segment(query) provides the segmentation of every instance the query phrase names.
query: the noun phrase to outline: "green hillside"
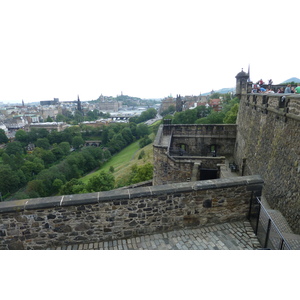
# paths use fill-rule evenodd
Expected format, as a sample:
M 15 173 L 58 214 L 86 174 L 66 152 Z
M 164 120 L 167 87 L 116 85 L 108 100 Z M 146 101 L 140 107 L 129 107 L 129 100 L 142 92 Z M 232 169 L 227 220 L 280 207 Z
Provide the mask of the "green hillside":
M 122 182 L 127 179 L 133 165 L 143 165 L 147 163 L 153 164 L 153 145 L 152 143 L 148 145 L 141 149 L 139 147 L 139 141 L 136 141 L 115 155 L 97 171 L 89 174 L 81 178 L 81 182 L 87 183 L 89 179 L 96 175 L 101 171 L 109 172 L 110 168 L 113 167 L 114 169 L 113 175 L 114 175 L 116 183 L 116 187 L 122 186 Z M 146 153 L 142 159 L 138 159 L 139 156 L 142 150 Z M 151 135 L 152 139 L 154 136 Z

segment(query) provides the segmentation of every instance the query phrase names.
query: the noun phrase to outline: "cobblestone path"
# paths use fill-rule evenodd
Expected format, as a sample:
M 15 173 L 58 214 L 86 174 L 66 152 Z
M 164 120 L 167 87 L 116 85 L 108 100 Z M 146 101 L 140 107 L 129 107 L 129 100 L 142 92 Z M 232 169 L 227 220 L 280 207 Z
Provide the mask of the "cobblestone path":
M 184 229 L 150 235 L 146 235 L 138 237 L 95 243 L 76 244 L 65 246 L 54 247 L 47 250 L 251 250 L 261 247 L 257 239 L 249 222 L 245 221 L 241 222 L 218 224 L 213 226 L 189 229 Z

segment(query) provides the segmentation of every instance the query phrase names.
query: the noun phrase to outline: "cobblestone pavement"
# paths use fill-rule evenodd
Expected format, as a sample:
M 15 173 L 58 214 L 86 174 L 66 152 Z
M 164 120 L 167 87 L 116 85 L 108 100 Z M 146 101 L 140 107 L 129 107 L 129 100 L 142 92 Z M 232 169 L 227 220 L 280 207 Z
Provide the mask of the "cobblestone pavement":
M 257 239 L 249 222 L 245 221 L 238 222 L 219 224 L 213 226 L 189 229 L 184 229 L 150 235 L 146 235 L 132 238 L 95 243 L 75 244 L 66 246 L 62 246 L 46 249 L 49 250 L 251 250 L 261 247 Z

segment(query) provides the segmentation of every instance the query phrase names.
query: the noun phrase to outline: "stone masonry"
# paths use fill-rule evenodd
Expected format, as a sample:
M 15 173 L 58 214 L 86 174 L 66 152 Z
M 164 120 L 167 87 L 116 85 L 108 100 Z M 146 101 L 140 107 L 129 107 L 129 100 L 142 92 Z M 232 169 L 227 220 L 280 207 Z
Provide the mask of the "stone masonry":
M 93 243 L 116 240 L 164 232 L 172 230 L 200 226 L 206 226 L 235 221 L 245 220 L 248 212 L 251 196 L 261 194 L 263 182 L 259 175 L 232 178 L 183 183 L 123 190 L 116 190 L 104 192 L 22 200 L 0 203 L 0 249 L 45 249 L 51 247 L 81 243 Z
M 300 137 L 300 95 L 290 94 L 251 94 L 246 92 L 250 89 L 242 88 L 240 95 L 241 99 L 237 122 L 238 128 L 235 150 L 235 161 L 239 166 L 239 168 L 244 170 L 244 175 L 260 174 L 265 181 L 264 190 L 264 195 L 271 208 L 279 210 L 284 216 L 295 233 L 300 234 Z M 237 75 L 237 85 L 239 85 L 239 78 Z
M 236 124 L 208 125 L 177 125 L 165 124 L 160 126 L 153 145 L 154 159 L 153 185 L 157 185 L 178 182 L 201 180 L 201 168 L 214 169 L 218 174 L 217 178 L 219 178 L 220 166 L 225 163 L 225 156 L 233 156 L 236 136 Z M 215 158 L 213 155 L 212 149 L 215 149 Z

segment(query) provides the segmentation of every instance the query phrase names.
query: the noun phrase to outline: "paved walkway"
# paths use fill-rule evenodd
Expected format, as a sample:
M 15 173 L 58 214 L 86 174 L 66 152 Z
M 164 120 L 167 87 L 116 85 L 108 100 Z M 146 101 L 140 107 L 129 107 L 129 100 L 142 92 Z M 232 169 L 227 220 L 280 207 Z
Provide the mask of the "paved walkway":
M 190 229 L 182 229 L 168 232 L 126 239 L 95 243 L 79 244 L 55 247 L 54 249 L 50 248 L 47 250 L 251 250 L 261 247 L 257 239 L 249 222 L 245 221 L 227 223 L 206 227 L 202 227 Z

